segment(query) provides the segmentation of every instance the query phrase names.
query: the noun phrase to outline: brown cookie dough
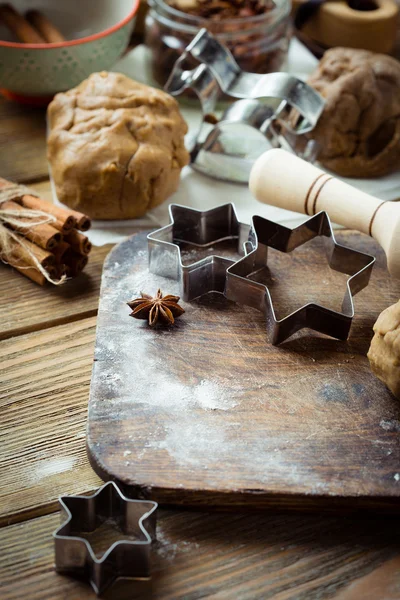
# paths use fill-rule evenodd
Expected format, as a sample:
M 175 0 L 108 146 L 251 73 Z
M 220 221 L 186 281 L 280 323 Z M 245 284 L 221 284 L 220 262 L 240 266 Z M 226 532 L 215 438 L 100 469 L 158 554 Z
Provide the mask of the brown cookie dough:
M 65 93 L 57 94 L 47 110 L 50 132 L 48 140 L 48 156 L 59 201 L 71 208 L 85 213 L 96 219 L 128 219 L 142 216 L 146 211 L 158 205 L 175 192 L 178 186 L 182 167 L 188 163 L 189 157 L 184 145 L 184 136 L 187 131 L 187 126 L 181 115 L 177 101 L 164 92 L 136 82 L 121 74 L 104 72 L 93 74 L 78 86 Z
M 396 397 L 400 399 L 400 301 L 382 312 L 374 326 L 374 330 L 375 334 L 372 340 L 368 355 L 372 371 L 384 382 Z
M 354 177 L 376 177 L 384 175 L 400 168 L 400 63 L 392 57 L 363 50 L 344 48 L 335 48 L 326 52 L 315 72 L 309 78 L 308 83 L 326 99 L 326 106 L 316 128 L 310 135 L 319 142 L 321 149 L 318 159 L 323 166 L 343 176 Z

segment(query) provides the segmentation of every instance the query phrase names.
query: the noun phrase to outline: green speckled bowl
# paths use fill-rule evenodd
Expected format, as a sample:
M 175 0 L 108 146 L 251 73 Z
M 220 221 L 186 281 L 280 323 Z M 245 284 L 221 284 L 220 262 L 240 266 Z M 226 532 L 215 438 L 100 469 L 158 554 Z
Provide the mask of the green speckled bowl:
M 69 89 L 77 85 L 93 72 L 111 69 L 126 48 L 133 28 L 140 0 L 56 0 L 13 0 L 13 6 L 22 13 L 34 8 L 41 10 L 59 29 L 69 41 L 63 43 L 47 44 L 25 44 L 14 41 L 11 33 L 0 23 L 0 89 L 6 96 L 30 103 L 39 103 L 45 98 L 52 97 L 55 93 Z

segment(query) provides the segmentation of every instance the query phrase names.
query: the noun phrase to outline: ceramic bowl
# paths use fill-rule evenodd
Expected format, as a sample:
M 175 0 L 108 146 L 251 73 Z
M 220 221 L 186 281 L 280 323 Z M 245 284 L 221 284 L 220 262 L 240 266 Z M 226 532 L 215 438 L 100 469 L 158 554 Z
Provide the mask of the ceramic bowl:
M 140 0 L 13 0 L 12 4 L 21 14 L 33 8 L 42 11 L 66 37 L 67 42 L 48 44 L 25 44 L 15 42 L 12 34 L 0 23 L 0 88 L 6 95 L 20 99 L 32 100 L 52 96 L 56 93 L 74 87 L 95 71 L 110 70 L 127 47 L 134 24 Z

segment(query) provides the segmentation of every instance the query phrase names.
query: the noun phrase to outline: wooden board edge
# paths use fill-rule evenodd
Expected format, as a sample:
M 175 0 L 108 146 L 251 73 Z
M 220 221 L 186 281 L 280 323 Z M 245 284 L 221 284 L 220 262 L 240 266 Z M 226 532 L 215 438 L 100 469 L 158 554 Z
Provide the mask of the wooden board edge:
M 86 448 L 90 465 L 97 475 L 104 481 L 115 481 L 127 495 L 136 498 L 157 501 L 160 505 L 196 508 L 209 508 L 223 510 L 269 510 L 289 512 L 317 512 L 347 514 L 352 514 L 362 512 L 366 513 L 395 515 L 400 513 L 400 505 L 398 496 L 346 496 L 307 494 L 271 493 L 261 489 L 244 489 L 233 492 L 221 490 L 192 489 L 188 490 L 181 489 L 179 503 L 176 498 L 177 493 L 174 487 L 169 488 L 165 487 L 161 488 L 153 486 L 150 482 L 140 481 L 135 482 L 118 479 L 109 472 L 100 462 L 87 441 Z

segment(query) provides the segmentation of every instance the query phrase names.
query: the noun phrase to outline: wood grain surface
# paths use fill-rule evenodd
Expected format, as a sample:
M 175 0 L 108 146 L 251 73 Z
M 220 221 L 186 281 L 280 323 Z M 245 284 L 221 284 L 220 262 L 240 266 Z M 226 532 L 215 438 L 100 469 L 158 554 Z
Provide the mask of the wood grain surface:
M 28 518 L 32 515 L 42 514 L 57 510 L 59 495 L 68 492 L 78 493 L 95 489 L 101 482 L 86 462 L 85 433 L 87 406 L 95 327 L 95 318 L 78 320 L 78 321 L 0 342 L 0 396 L 1 418 L 0 441 L 0 473 L 2 484 L 0 488 L 0 526 Z
M 277 348 L 266 342 L 265 321 L 262 313 L 227 302 L 222 296 L 204 297 L 185 306 L 186 312 L 173 329 L 152 330 L 145 322 L 131 319 L 125 301 L 143 291 L 153 294 L 159 286 L 166 293 L 178 293 L 178 283 L 148 273 L 145 235 L 139 234 L 114 249 L 107 260 L 103 277 L 89 410 L 88 446 L 92 464 L 101 477 L 116 479 L 163 503 L 298 508 L 378 508 L 400 510 L 400 442 L 400 405 L 370 370 L 366 355 L 375 318 L 383 308 L 399 299 L 400 285 L 390 280 L 385 269 L 383 254 L 373 240 L 356 233 L 338 233 L 339 242 L 379 256 L 370 285 L 356 299 L 357 312 L 349 342 L 340 342 L 305 330 Z M 287 256 L 276 252 L 269 257 L 271 290 L 281 316 L 311 299 L 338 309 L 343 298 L 345 277 L 326 268 L 318 239 Z
M 157 600 L 198 600 L 204 598 L 215 600 L 322 600 L 330 598 L 350 600 L 397 600 L 400 596 L 400 557 L 398 545 L 399 523 L 388 520 L 341 519 L 306 515 L 301 517 L 292 515 L 194 512 L 160 510 L 158 514 L 157 539 L 153 546 L 152 559 L 152 580 L 149 586 L 120 582 L 111 587 L 105 598 L 115 599 L 150 598 Z M 2 550 L 2 560 L 0 564 L 0 590 L 2 599 L 48 600 L 58 598 L 72 600 L 97 598 L 87 584 L 56 574 L 52 568 L 54 548 L 51 533 L 59 524 L 59 515 L 50 515 L 0 530 L 0 546 Z M 106 533 L 103 540 L 113 541 L 114 536 Z M 368 595 L 369 590 L 375 590 L 376 595 Z

